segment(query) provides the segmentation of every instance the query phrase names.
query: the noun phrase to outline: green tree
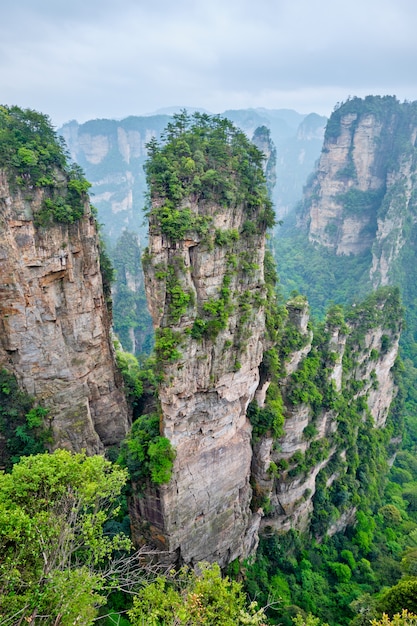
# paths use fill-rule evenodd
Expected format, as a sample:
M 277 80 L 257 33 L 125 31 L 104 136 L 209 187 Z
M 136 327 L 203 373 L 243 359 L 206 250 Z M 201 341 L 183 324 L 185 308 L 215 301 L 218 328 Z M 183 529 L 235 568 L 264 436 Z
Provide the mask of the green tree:
M 181 626 L 212 626 L 265 625 L 265 618 L 263 610 L 258 608 L 254 602 L 247 605 L 247 601 L 240 584 L 226 577 L 222 578 L 219 566 L 215 564 L 199 563 L 198 568 L 198 574 L 187 568 L 183 568 L 175 578 L 160 577 L 140 591 L 133 601 L 133 607 L 128 613 L 133 626 Z
M 188 206 L 182 206 L 182 201 L 187 197 L 193 197 L 199 204 L 203 201 L 213 201 L 224 207 L 242 206 L 249 219 L 255 220 L 254 226 L 255 232 L 274 225 L 274 213 L 269 199 L 262 166 L 264 155 L 228 119 L 197 113 L 191 116 L 184 111 L 174 117 L 173 122 L 169 123 L 163 136 L 164 142 L 161 146 L 154 138 L 147 146 L 149 157 L 145 167 L 151 198 L 159 201 L 151 210 L 151 227 L 158 224 L 161 232 L 173 241 L 177 241 L 190 232 L 197 232 L 200 236 L 205 234 L 212 219 L 209 215 L 194 214 Z
M 417 613 L 417 578 L 411 578 L 402 580 L 394 586 L 383 593 L 378 604 L 378 609 L 382 612 L 386 613 L 391 616 L 402 611 L 404 608 L 414 613 Z
M 42 616 L 42 624 L 91 624 L 97 614 L 97 609 L 106 602 L 107 595 L 117 582 L 111 578 L 112 560 L 116 550 L 130 550 L 130 541 L 125 535 L 117 534 L 111 537 L 105 534 L 104 527 L 107 520 L 117 513 L 116 501 L 126 480 L 126 471 L 98 456 L 88 457 L 84 454 L 73 454 L 62 449 L 52 453 L 22 458 L 9 474 L 0 473 L 0 587 L 2 591 L 0 598 L 0 622 L 15 623 L 33 622 L 37 616 Z
M 392 620 L 387 614 L 384 613 L 381 619 L 375 619 L 370 622 L 372 626 L 417 626 L 417 615 L 410 612 L 405 609 L 401 613 L 397 613 L 392 616 Z

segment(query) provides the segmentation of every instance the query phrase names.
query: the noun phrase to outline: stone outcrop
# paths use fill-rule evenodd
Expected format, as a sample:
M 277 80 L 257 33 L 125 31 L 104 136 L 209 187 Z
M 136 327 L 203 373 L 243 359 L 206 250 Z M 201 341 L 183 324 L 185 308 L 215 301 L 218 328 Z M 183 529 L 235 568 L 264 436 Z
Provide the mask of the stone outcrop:
M 357 254 L 367 249 L 372 245 L 375 229 L 375 213 L 370 210 L 349 212 L 346 208 L 346 194 L 354 189 L 364 193 L 384 190 L 385 176 L 377 167 L 377 148 L 380 144 L 382 125 L 373 115 L 364 115 L 359 118 L 358 113 L 348 113 L 340 119 L 340 133 L 337 138 L 326 139 L 318 166 L 315 179 L 308 193 L 309 209 L 309 232 L 310 240 L 334 249 L 337 254 Z
M 252 456 L 250 424 L 246 416 L 246 410 L 256 391 L 259 381 L 259 366 L 262 359 L 265 326 L 262 299 L 264 295 L 263 280 L 264 233 L 247 237 L 242 232 L 246 214 L 241 206 L 227 212 L 211 202 L 190 206 L 194 214 L 209 216 L 212 221 L 213 234 L 217 230 L 240 233 L 240 239 L 227 246 L 213 245 L 212 239 L 202 238 L 196 234 L 173 245 L 160 231 L 155 223 L 151 223 L 145 275 L 149 307 L 157 330 L 169 327 L 181 337 L 178 346 L 180 357 L 174 361 L 161 363 L 165 378 L 159 390 L 162 413 L 162 434 L 169 438 L 176 451 L 173 476 L 169 484 L 161 487 L 157 492 L 136 500 L 139 515 L 152 522 L 152 535 L 162 539 L 162 546 L 177 558 L 188 563 L 195 563 L 202 559 L 215 560 L 223 565 L 236 558 L 246 556 L 256 548 L 260 515 L 251 511 L 250 469 Z M 230 295 L 227 324 L 216 335 L 193 338 L 191 328 L 208 303 L 219 301 L 225 288 Z M 191 295 L 187 311 L 173 324 L 170 306 L 173 301 L 168 282 L 162 275 L 172 268 L 183 292 Z M 235 260 L 237 264 L 231 271 L 230 262 Z
M 146 184 L 143 168 L 146 157 L 146 144 L 155 136 L 159 137 L 169 120 L 169 115 L 157 115 L 146 117 L 130 117 L 120 121 L 112 120 L 91 120 L 81 125 L 74 121 L 66 124 L 59 130 L 66 142 L 73 159 L 82 166 L 88 179 L 92 184 L 92 191 L 94 195 L 94 203 L 98 209 L 100 222 L 104 222 L 106 235 L 111 239 L 115 240 L 125 228 L 144 235 L 142 214 Z
M 328 124 L 321 156 L 313 177 L 305 190 L 304 212 L 301 220 L 308 229 L 310 240 L 331 249 L 338 255 L 356 255 L 366 252 L 372 252 L 372 261 L 369 270 L 373 286 L 386 285 L 394 282 L 395 264 L 416 223 L 415 147 L 417 135 L 417 122 L 414 103 L 400 103 L 393 97 L 369 97 L 362 100 L 357 97 L 343 104 L 333 114 Z
M 373 427 L 384 428 L 391 404 L 397 392 L 393 371 L 394 362 L 397 356 L 401 325 L 401 313 L 396 292 L 387 290 L 372 300 L 373 317 L 369 320 L 369 304 L 346 322 L 328 320 L 324 342 L 319 348 L 313 348 L 307 328 L 306 309 L 298 308 L 296 317 L 290 302 L 289 323 L 304 334 L 305 346 L 287 356 L 281 386 L 285 409 L 284 434 L 276 441 L 267 434 L 254 442 L 254 457 L 252 463 L 252 480 L 257 499 L 264 503 L 264 516 L 261 523 L 262 528 L 281 532 L 295 528 L 302 530 L 309 528 L 313 507 L 313 499 L 319 482 L 323 482 L 327 489 L 339 483 L 349 468 L 345 434 L 341 437 L 338 432 L 344 420 L 343 409 L 337 402 L 322 402 L 320 408 L 315 408 L 308 398 L 295 400 L 293 392 L 298 370 L 305 359 L 319 355 L 321 363 L 319 371 L 325 376 L 336 397 L 345 398 L 351 406 L 361 398 L 363 402 L 357 414 L 354 435 L 355 440 L 362 421 L 371 418 Z M 351 505 L 334 512 L 328 527 L 320 530 L 333 534 L 343 529 L 354 517 L 355 506 Z M 395 303 L 396 311 L 392 317 L 383 310 Z M 326 470 L 336 464 L 338 471 Z
M 398 290 L 386 288 L 353 309 L 345 321 L 341 307 L 333 307 L 314 341 L 310 327 L 307 301 L 300 295 L 288 302 L 286 314 L 275 301 L 269 256 L 265 259 L 265 195 L 249 208 L 245 203 L 214 201 L 211 187 L 201 193 L 201 181 L 208 177 L 202 164 L 196 183 L 190 174 L 203 159 L 196 137 L 205 137 L 207 119 L 195 134 L 187 135 L 185 116 L 171 132 L 171 139 L 162 149 L 155 143 L 147 171 L 151 184 L 149 247 L 143 257 L 148 304 L 155 328 L 157 369 L 159 376 L 160 434 L 168 439 L 176 452 L 171 480 L 166 485 L 136 485 L 130 508 L 136 542 L 144 534 L 165 551 L 171 561 L 194 564 L 201 560 L 217 561 L 223 566 L 236 558 L 247 557 L 256 547 L 260 527 L 279 531 L 312 528 L 317 535 L 343 526 L 344 520 L 352 519 L 354 503 L 343 499 L 343 507 L 335 504 L 357 466 L 356 440 L 367 441 L 370 428 L 385 426 L 389 408 L 396 391 L 392 370 L 398 347 L 401 319 Z M 324 489 L 330 496 L 326 521 L 317 518 L 312 498 Z M 216 173 L 212 159 L 208 178 L 217 180 L 219 199 L 226 159 Z M 239 183 L 241 171 L 230 172 L 231 180 Z M 168 195 L 172 190 L 168 181 L 175 181 L 174 198 Z M 222 152 L 215 135 L 216 155 Z M 164 163 L 172 164 L 167 178 Z
M 0 364 L 15 374 L 22 388 L 49 408 L 55 446 L 96 453 L 120 441 L 128 430 L 128 413 L 120 378 L 116 371 L 110 335 L 110 319 L 103 293 L 103 285 L 99 262 L 98 239 L 95 221 L 87 204 L 84 217 L 72 224 L 54 223 L 46 227 L 37 227 L 33 219 L 42 206 L 45 192 L 41 189 L 11 190 L 7 176 L 0 172 Z
M 95 205 L 99 212 L 99 221 L 104 224 L 105 233 L 114 242 L 125 228 L 137 233 L 144 239 L 146 234 L 143 226 L 142 213 L 146 183 L 143 168 L 146 157 L 146 143 L 154 137 L 159 137 L 172 117 L 170 110 L 168 115 L 131 116 L 122 120 L 98 119 L 79 124 L 74 121 L 65 124 L 59 131 L 65 139 L 72 157 L 84 169 L 87 179 L 91 182 Z M 292 210 L 301 195 L 303 186 L 319 155 L 322 144 L 326 118 L 313 113 L 304 115 L 288 110 L 229 110 L 223 114 L 245 132 L 251 138 L 258 127 L 266 127 L 270 130 L 272 143 L 278 151 L 278 158 L 269 162 L 268 178 L 272 187 L 276 181 L 273 198 L 278 218 L 282 217 Z
M 272 197 L 273 191 L 276 184 L 277 173 L 276 172 L 276 149 L 272 140 L 270 130 L 265 126 L 261 126 L 256 129 L 252 138 L 252 142 L 260 151 L 264 156 L 264 172 L 270 197 Z

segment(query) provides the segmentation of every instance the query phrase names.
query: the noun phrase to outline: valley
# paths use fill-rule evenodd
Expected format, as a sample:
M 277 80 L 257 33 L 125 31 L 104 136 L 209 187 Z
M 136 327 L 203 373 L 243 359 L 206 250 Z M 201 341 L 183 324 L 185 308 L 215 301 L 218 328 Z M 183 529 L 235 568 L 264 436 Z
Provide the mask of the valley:
M 166 624 L 171 610 L 182 602 L 188 611 L 175 613 L 176 623 L 263 624 L 364 624 L 386 612 L 415 611 L 416 461 L 417 426 L 414 268 L 416 103 L 400 103 L 393 97 L 352 98 L 337 107 L 328 121 L 315 114 L 303 116 L 287 110 L 228 111 L 223 118 L 202 113 L 70 123 L 62 129 L 69 151 L 86 173 L 70 163 L 45 115 L 2 107 L 0 154 L 1 398 L 0 445 L 4 515 L 0 527 L 6 564 L 1 570 L 4 592 L 0 615 L 13 624 L 12 610 L 36 619 L 36 601 L 57 620 L 61 601 L 50 591 L 59 579 L 79 577 L 81 590 L 90 590 L 82 623 L 89 624 L 105 609 L 130 624 Z M 44 542 L 56 546 L 69 526 L 71 542 L 82 534 L 84 547 L 65 560 L 41 558 L 42 550 L 19 557 L 18 538 L 6 518 L 20 515 L 29 538 L 30 515 L 36 519 Z M 206 612 L 211 602 L 203 585 L 208 581 L 230 599 L 230 618 L 220 601 L 212 621 L 196 621 L 192 600 L 195 588 Z M 166 566 L 144 584 L 136 581 L 141 566 L 116 551 L 129 555 L 145 546 Z M 47 472 L 33 487 L 40 510 L 19 495 L 19 470 L 33 463 L 33 474 Z M 113 499 L 108 518 L 90 491 L 83 492 L 78 477 L 100 484 L 96 497 Z M 81 525 L 68 526 L 71 498 L 78 497 Z M 129 564 L 115 570 L 120 582 L 109 585 L 105 574 L 115 561 Z M 68 625 L 76 610 L 66 586 L 65 597 Z M 61 526 L 45 524 L 51 502 Z M 50 481 L 52 462 L 57 471 L 59 500 Z M 129 572 L 132 582 L 127 593 L 122 572 Z M 19 571 L 19 577 L 7 576 L 9 566 Z M 147 227 L 142 225 L 145 190 Z M 93 183 L 91 207 L 86 177 Z M 167 596 L 173 603 L 161 612 Z M 168 565 L 180 573 L 168 575 Z

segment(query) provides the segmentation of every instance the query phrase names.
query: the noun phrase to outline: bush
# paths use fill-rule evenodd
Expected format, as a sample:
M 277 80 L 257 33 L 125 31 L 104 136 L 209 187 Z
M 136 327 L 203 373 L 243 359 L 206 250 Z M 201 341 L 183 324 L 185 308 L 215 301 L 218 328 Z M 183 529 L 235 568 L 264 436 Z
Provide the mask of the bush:
M 138 490 L 145 487 L 146 482 L 150 481 L 157 485 L 168 483 L 172 474 L 173 463 L 175 458 L 175 451 L 168 439 L 160 435 L 160 416 L 156 413 L 140 416 L 133 424 L 130 432 L 122 444 L 118 463 L 127 468 L 132 479 L 138 483 Z

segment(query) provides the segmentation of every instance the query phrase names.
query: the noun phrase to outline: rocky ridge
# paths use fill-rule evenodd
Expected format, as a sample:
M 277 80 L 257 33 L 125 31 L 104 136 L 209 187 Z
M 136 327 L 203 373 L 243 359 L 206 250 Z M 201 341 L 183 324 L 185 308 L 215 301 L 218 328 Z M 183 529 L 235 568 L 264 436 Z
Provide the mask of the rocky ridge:
M 385 429 L 390 406 L 397 392 L 393 369 L 397 355 L 401 326 L 401 314 L 397 290 L 388 290 L 372 297 L 372 305 L 378 312 L 371 321 L 366 319 L 367 305 L 345 322 L 339 317 L 328 316 L 320 343 L 313 339 L 307 327 L 307 305 L 289 303 L 291 313 L 287 322 L 300 333 L 302 347 L 286 356 L 281 386 L 284 403 L 285 422 L 283 435 L 276 440 L 267 434 L 254 442 L 254 454 L 252 464 L 252 480 L 257 500 L 263 503 L 265 515 L 260 526 L 267 531 L 287 531 L 293 528 L 306 530 L 314 520 L 314 499 L 317 489 L 325 485 L 327 490 L 341 491 L 344 479 L 352 472 L 352 450 L 356 448 L 359 433 L 367 420 L 369 428 Z M 319 533 L 341 531 L 354 516 L 355 506 L 346 501 L 343 506 L 331 507 L 331 517 L 317 529 Z M 315 366 L 307 369 L 306 364 L 315 362 Z M 347 411 L 347 405 L 354 406 L 354 411 Z M 316 390 L 320 388 L 320 396 L 315 399 Z M 308 377 L 300 375 L 304 371 L 308 371 Z M 350 434 L 346 430 L 347 420 L 349 424 Z
M 265 226 L 260 203 L 249 218 L 246 203 L 229 204 L 203 198 L 196 192 L 185 193 L 175 204 L 161 194 L 166 181 L 165 166 L 173 156 L 154 146 L 154 159 L 148 171 L 151 181 L 152 205 L 150 213 L 149 247 L 144 256 L 145 280 L 149 306 L 156 332 L 156 356 L 163 379 L 159 386 L 161 434 L 171 442 L 177 452 L 170 483 L 157 487 L 149 484 L 144 493 L 134 496 L 131 509 L 137 541 L 143 531 L 175 560 L 192 564 L 204 559 L 217 561 L 223 566 L 236 558 L 248 556 L 256 546 L 260 527 L 275 531 L 311 527 L 318 534 L 334 531 L 353 518 L 355 503 L 347 498 L 337 507 L 337 498 L 359 472 L 373 474 L 366 453 L 359 458 L 356 441 L 373 437 L 375 426 L 383 430 L 396 389 L 392 372 L 402 323 L 398 291 L 386 288 L 358 307 L 345 319 L 339 306 L 330 311 L 326 322 L 313 337 L 308 318 L 308 305 L 301 296 L 287 303 L 287 313 L 273 314 L 274 293 L 268 290 L 271 271 L 265 252 Z M 190 188 L 191 156 L 181 157 L 181 152 L 168 180 L 176 180 L 179 171 Z M 182 136 L 184 120 L 172 130 L 173 143 L 190 155 L 193 136 Z M 326 485 L 329 513 L 324 521 L 316 512 L 313 499 Z M 156 194 L 152 181 L 161 181 Z

